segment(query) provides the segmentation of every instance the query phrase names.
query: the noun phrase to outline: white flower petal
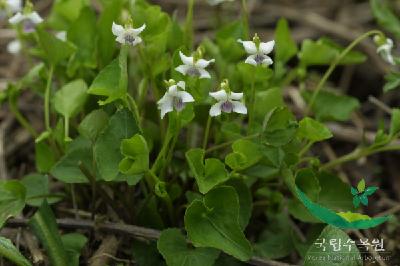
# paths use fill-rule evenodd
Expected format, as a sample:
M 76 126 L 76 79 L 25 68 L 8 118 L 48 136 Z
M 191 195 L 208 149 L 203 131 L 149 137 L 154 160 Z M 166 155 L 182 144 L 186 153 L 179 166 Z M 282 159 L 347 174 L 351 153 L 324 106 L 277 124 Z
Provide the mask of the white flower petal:
M 215 61 L 215 59 L 207 60 L 209 61 L 202 59 L 200 59 L 196 61 L 195 66 L 199 68 L 207 68 L 205 67 L 209 66 L 210 63 L 214 63 Z
M 134 28 L 132 29 L 135 34 L 137 35 L 141 33 L 146 27 L 146 24 L 143 24 L 142 26 L 138 28 Z
M 56 35 L 57 38 L 63 41 L 66 41 L 66 36 L 67 38 L 66 33 L 67 35 L 66 31 L 59 31 L 61 32 L 57 32 Z
M 255 60 L 256 55 L 251 55 L 247 57 L 245 61 L 245 63 L 250 64 L 256 66 L 257 66 L 257 62 Z
M 259 47 L 260 51 L 264 54 L 268 54 L 273 50 L 275 43 L 275 41 L 274 40 L 267 42 L 268 43 L 261 42 Z
M 186 85 L 184 81 L 179 81 L 177 84 L 177 86 L 184 90 L 185 90 L 185 85 Z
M 11 12 L 14 13 L 22 10 L 22 1 L 20 0 L 8 0 L 7 3 Z
M 203 69 L 198 68 L 200 69 L 198 69 L 200 73 L 200 79 L 207 78 L 211 78 L 211 76 L 209 72 Z
M 158 108 L 161 112 L 161 119 L 163 119 L 166 113 L 173 111 L 173 100 L 167 92 L 157 103 L 158 104 Z
M 183 75 L 187 75 L 187 72 L 190 68 L 190 66 L 186 65 L 181 65 L 177 67 L 176 66 L 175 70 L 183 74 Z
M 211 106 L 211 107 L 209 111 L 209 115 L 213 117 L 218 116 L 221 114 L 221 105 L 224 103 L 222 102 L 218 102 Z
M 267 55 L 265 59 L 264 59 L 262 63 L 263 65 L 268 66 L 273 64 L 273 60 L 268 56 Z
M 169 87 L 168 90 L 167 94 L 171 97 L 173 97 L 177 96 L 178 88 L 177 90 L 177 85 L 173 85 Z
M 257 49 L 256 44 L 252 41 L 243 41 L 239 39 L 238 42 L 242 44 L 245 50 L 248 54 L 253 54 L 257 53 Z
M 26 18 L 31 20 L 34 24 L 39 24 L 43 22 L 43 20 L 41 16 L 36 12 L 35 11 L 33 12 L 29 13 L 31 14 L 26 15 Z
M 25 16 L 23 15 L 19 12 L 17 13 L 12 17 L 9 19 L 9 23 L 12 24 L 17 24 L 24 20 L 25 18 Z
M 125 30 L 124 30 L 123 26 L 120 25 L 115 23 L 116 22 L 113 22 L 112 27 L 112 32 L 114 35 L 119 37 L 119 36 L 123 35 L 123 34 Z
M 193 102 L 195 101 L 191 94 L 185 91 L 178 91 L 177 94 L 177 96 L 181 98 L 183 103 L 189 102 Z
M 231 92 L 228 97 L 229 100 L 241 100 L 243 97 L 243 93 L 239 93 Z
M 228 100 L 228 96 L 225 90 L 221 89 L 223 90 L 220 90 L 216 92 L 210 92 L 209 95 L 218 101 L 223 101 L 223 102 Z
M 233 112 L 239 113 L 242 114 L 247 114 L 247 110 L 246 106 L 242 103 L 238 101 L 231 101 L 231 102 L 233 106 Z
M 7 51 L 12 54 L 18 54 L 21 50 L 22 46 L 20 41 L 18 40 L 14 40 L 9 43 L 8 43 L 7 47 Z
M 136 37 L 134 41 L 135 42 L 130 43 L 131 46 L 135 46 L 141 43 L 142 42 L 142 38 L 140 37 Z
M 180 51 L 179 54 L 181 59 L 183 63 L 183 64 L 188 65 L 193 65 L 194 63 L 194 59 L 193 57 L 189 57 L 185 55 Z
M 119 35 L 118 37 L 117 35 L 116 41 L 122 44 L 126 44 L 126 43 L 125 39 L 123 35 Z

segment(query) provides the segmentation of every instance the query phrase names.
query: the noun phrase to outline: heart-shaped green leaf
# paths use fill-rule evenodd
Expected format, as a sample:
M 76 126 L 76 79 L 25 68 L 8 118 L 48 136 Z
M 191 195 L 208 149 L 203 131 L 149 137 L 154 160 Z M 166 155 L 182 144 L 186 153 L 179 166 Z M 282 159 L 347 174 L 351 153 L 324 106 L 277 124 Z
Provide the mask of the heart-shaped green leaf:
M 243 170 L 255 164 L 262 158 L 262 154 L 260 150 L 260 146 L 249 140 L 245 140 L 243 139 L 235 141 L 232 145 L 233 153 L 228 154 L 225 158 L 225 163 L 234 170 Z
M 19 181 L 13 180 L 8 181 L 0 181 L 0 229 L 9 217 L 14 216 L 20 213 L 23 209 L 25 205 L 26 190 L 24 186 Z
M 209 191 L 217 185 L 222 183 L 229 179 L 229 176 L 225 168 L 225 165 L 219 160 L 214 158 L 206 159 L 204 162 L 205 150 L 197 148 L 196 149 L 192 149 L 186 152 L 186 159 L 199 187 L 199 191 L 204 194 Z
M 197 247 L 199 248 L 190 248 L 185 238 L 182 234 L 179 229 L 171 228 L 172 229 L 167 229 L 162 232 L 159 239 L 157 243 L 157 247 L 160 252 L 166 261 L 168 266 L 212 266 L 219 255 L 219 251 L 215 249 L 211 248 Z
M 83 80 L 79 79 L 74 81 L 70 82 L 65 85 L 59 90 L 56 92 L 54 100 L 54 106 L 57 112 L 63 115 L 66 119 L 71 118 L 77 114 L 83 106 L 87 98 L 87 85 Z
M 231 255 L 240 260 L 245 261 L 249 260 L 252 255 L 252 249 L 250 244 L 243 233 L 239 223 L 239 202 L 238 197 L 235 191 L 232 187 L 223 186 L 214 189 L 207 193 L 202 200 L 194 200 L 187 209 L 185 215 L 185 227 L 189 237 L 196 247 L 211 247 L 219 249 Z
M 331 138 L 333 136 L 329 129 L 323 124 L 311 118 L 307 117 L 306 117 L 299 122 L 298 136 L 304 139 L 306 139 L 312 142 L 316 142 Z

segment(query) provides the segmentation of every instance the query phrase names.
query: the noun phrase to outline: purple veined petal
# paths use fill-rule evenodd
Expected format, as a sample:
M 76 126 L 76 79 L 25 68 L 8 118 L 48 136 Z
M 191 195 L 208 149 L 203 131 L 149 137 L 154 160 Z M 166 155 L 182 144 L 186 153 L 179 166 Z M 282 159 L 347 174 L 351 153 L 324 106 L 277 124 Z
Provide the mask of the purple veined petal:
M 269 54 L 271 51 L 272 53 L 273 47 L 274 49 L 275 41 L 273 40 L 266 43 L 262 42 L 261 41 L 259 48 L 260 52 L 262 52 L 264 54 Z
M 187 75 L 188 70 L 192 67 L 191 66 L 185 65 L 181 65 L 177 67 L 174 69 L 184 75 Z
M 180 97 L 184 103 L 190 102 L 194 102 L 195 101 L 191 94 L 185 91 L 178 91 L 177 93 L 177 97 Z
M 223 90 L 220 90 L 216 92 L 211 92 L 208 94 L 216 100 L 219 101 L 223 101 L 223 102 L 228 100 L 228 96 L 225 90 L 221 89 Z
M 256 57 L 256 55 L 251 55 L 247 57 L 245 61 L 245 63 L 250 64 L 256 66 L 258 65 L 255 59 Z
M 211 78 L 211 76 L 209 72 L 204 69 L 198 69 L 198 70 L 200 74 L 200 78 L 202 79 L 207 78 Z
M 222 102 L 218 102 L 211 106 L 211 107 L 209 111 L 209 115 L 212 117 L 219 116 L 221 113 L 221 105 L 224 103 Z

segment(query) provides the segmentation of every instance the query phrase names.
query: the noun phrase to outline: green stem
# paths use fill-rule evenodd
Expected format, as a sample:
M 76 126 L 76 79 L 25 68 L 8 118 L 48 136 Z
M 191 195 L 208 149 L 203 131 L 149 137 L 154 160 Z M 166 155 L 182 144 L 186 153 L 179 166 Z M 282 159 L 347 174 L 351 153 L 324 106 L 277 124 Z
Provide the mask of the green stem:
M 256 97 L 255 84 L 254 79 L 253 79 L 251 87 L 251 101 L 249 117 L 248 132 L 249 134 L 250 130 L 250 129 L 253 124 L 255 117 L 255 105 Z
M 194 0 L 188 0 L 187 5 L 187 10 L 185 26 L 185 30 L 187 41 L 188 48 L 193 51 L 193 14 L 194 4 Z
M 325 164 L 321 166 L 320 170 L 326 170 L 350 161 L 356 160 L 365 157 L 378 153 L 382 152 L 391 151 L 395 151 L 400 150 L 400 144 L 395 144 L 397 145 L 390 145 L 382 147 L 374 148 L 366 147 L 368 148 L 358 148 L 356 149 L 350 153 L 340 157 Z
M 36 139 L 38 136 L 37 132 L 36 131 L 30 124 L 28 120 L 24 117 L 20 111 L 19 111 L 17 102 L 18 96 L 16 93 L 17 92 L 12 92 L 12 95 L 10 95 L 9 99 L 8 99 L 10 111 L 12 112 L 19 123 Z
M 46 130 L 50 132 L 51 131 L 50 118 L 50 102 L 51 86 L 54 70 L 54 65 L 51 65 L 49 69 L 48 77 L 45 92 L 45 100 L 44 98 L 45 104 L 44 108 L 45 124 Z
M 384 35 L 381 31 L 377 30 L 372 30 L 367 32 L 360 36 L 347 46 L 337 58 L 333 61 L 328 69 L 320 81 L 313 93 L 308 105 L 308 107 L 306 111 L 306 115 L 308 115 L 309 114 L 318 95 L 320 91 L 323 87 L 332 73 L 338 65 L 350 51 L 362 41 L 372 35 Z
M 231 141 L 230 141 L 216 145 L 212 147 L 211 147 L 204 152 L 208 153 L 221 149 L 228 147 L 234 143 L 235 141 L 240 140 L 244 140 L 253 139 L 258 137 L 261 135 L 258 133 L 256 134 L 254 134 L 247 136 Z
M 205 127 L 205 132 L 203 140 L 203 144 L 202 146 L 204 150 L 207 148 L 208 141 L 210 129 L 212 121 L 212 117 L 209 115 L 207 120 L 206 129 Z
M 299 153 L 299 155 L 300 159 L 304 154 L 306 154 L 311 147 L 314 143 L 315 142 L 308 142 L 302 149 Z
M 141 122 L 141 118 L 140 116 L 138 107 L 135 101 L 132 96 L 128 93 L 127 94 L 127 100 L 129 108 L 134 115 L 135 119 L 137 122 L 140 132 L 143 132 Z
M 249 14 L 247 5 L 247 1 L 245 0 L 243 0 L 241 1 L 242 5 L 242 20 L 244 31 L 244 36 L 246 40 L 248 40 L 250 35 L 249 34 Z

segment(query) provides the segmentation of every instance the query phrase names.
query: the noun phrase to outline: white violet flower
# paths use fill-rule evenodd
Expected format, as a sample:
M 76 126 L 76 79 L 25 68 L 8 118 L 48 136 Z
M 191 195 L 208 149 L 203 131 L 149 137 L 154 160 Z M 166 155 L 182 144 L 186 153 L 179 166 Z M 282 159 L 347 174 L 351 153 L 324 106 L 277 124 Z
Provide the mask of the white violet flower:
M 43 21 L 42 17 L 35 11 L 33 10 L 33 6 L 31 2 L 28 1 L 25 6 L 23 11 L 21 12 L 16 13 L 14 16 L 9 19 L 9 23 L 14 25 L 22 23 L 24 32 L 29 33 L 35 31 L 35 29 L 36 25 L 42 23 Z
M 16 39 L 17 40 L 14 40 L 9 43 L 8 43 L 7 47 L 7 51 L 11 54 L 17 54 L 21 51 L 22 47 L 22 45 L 20 41 Z
M 275 42 L 274 40 L 267 42 L 261 42 L 259 38 L 256 33 L 253 39 L 253 41 L 243 41 L 239 39 L 238 42 L 242 44 L 245 50 L 249 55 L 245 61 L 245 63 L 257 66 L 258 65 L 263 65 L 268 66 L 272 64 L 273 64 L 273 60 L 267 55 L 272 52 L 273 48 L 274 48 Z
M 227 2 L 232 2 L 235 0 L 207 0 L 207 1 L 209 4 L 214 6 L 215 5 L 222 4 L 220 3 Z
M 117 24 L 113 22 L 112 27 L 112 32 L 116 37 L 116 41 L 122 44 L 126 44 L 128 45 L 135 46 L 140 43 L 142 42 L 142 38 L 138 35 L 147 27 L 144 23 L 141 27 L 137 28 L 133 28 L 130 23 L 128 25 L 124 27 L 121 25 Z
M 20 0 L 0 0 L 0 18 L 7 16 L 8 14 L 12 14 L 18 12 L 22 10 L 22 1 Z
M 222 89 L 216 92 L 209 93 L 209 95 L 219 102 L 211 106 L 209 113 L 211 117 L 218 116 L 223 112 L 228 113 L 234 112 L 242 114 L 247 114 L 247 109 L 245 105 L 240 101 L 243 97 L 243 93 L 236 93 L 229 90 L 228 82 L 224 81 L 221 85 Z
M 393 40 L 389 38 L 386 38 L 384 39 L 377 35 L 374 37 L 374 41 L 378 44 L 377 53 L 388 63 L 392 65 L 395 65 L 395 62 L 392 53 L 393 45 L 394 47 Z
M 169 86 L 167 91 L 163 97 L 157 102 L 158 108 L 161 112 L 161 118 L 163 119 L 166 113 L 173 111 L 174 109 L 179 112 L 184 109 L 186 103 L 190 102 L 194 102 L 192 95 L 185 91 L 185 82 L 180 80 L 177 84 L 173 79 L 167 82 Z
M 209 66 L 209 64 L 215 62 L 214 58 L 208 61 L 201 58 L 202 54 L 201 49 L 198 49 L 194 56 L 188 56 L 184 55 L 180 50 L 179 54 L 183 64 L 175 68 L 175 70 L 185 75 L 193 76 L 197 76 L 201 78 L 211 78 L 210 74 L 209 73 L 205 68 Z
M 66 31 L 61 31 L 59 32 L 58 32 L 55 34 L 56 38 L 60 39 L 58 40 L 66 41 L 67 37 L 67 35 Z

